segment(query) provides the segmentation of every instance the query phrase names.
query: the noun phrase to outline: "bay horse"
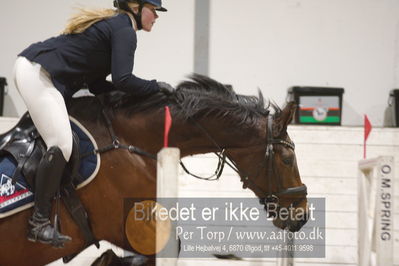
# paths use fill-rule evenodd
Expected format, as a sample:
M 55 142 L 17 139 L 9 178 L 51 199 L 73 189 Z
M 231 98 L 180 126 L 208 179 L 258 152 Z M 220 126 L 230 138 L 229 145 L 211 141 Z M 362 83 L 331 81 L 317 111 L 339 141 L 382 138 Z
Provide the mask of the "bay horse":
M 100 147 L 108 146 L 111 141 L 107 124 L 101 115 L 103 110 L 110 114 L 113 129 L 120 142 L 137 146 L 152 154 L 156 154 L 163 146 L 164 106 L 168 105 L 174 118 L 169 141 L 170 145 L 180 149 L 182 157 L 201 153 L 218 152 L 222 149 L 240 175 L 244 187 L 250 188 L 267 208 L 269 202 L 278 201 L 278 206 L 291 206 L 297 211 L 307 209 L 306 186 L 301 182 L 294 151 L 294 145 L 287 133 L 287 126 L 291 120 L 296 108 L 293 103 L 288 103 L 283 110 L 272 104 L 266 105 L 260 92 L 259 97 L 238 95 L 229 87 L 207 77 L 194 74 L 190 80 L 183 82 L 178 86 L 174 95 L 169 96 L 159 93 L 153 95 L 140 97 L 125 96 L 118 99 L 106 96 L 101 105 L 96 97 L 75 98 L 68 105 L 69 113 L 90 131 Z M 124 239 L 124 226 L 123 201 L 127 198 L 156 198 L 156 161 L 121 149 L 116 149 L 101 154 L 101 167 L 96 177 L 91 183 L 77 191 L 79 196 L 89 215 L 94 235 L 98 240 L 106 240 L 126 250 L 133 250 Z M 84 242 L 78 228 L 69 215 L 65 207 L 61 204 L 62 232 L 74 239 L 61 249 L 56 249 L 48 245 L 29 242 L 26 238 L 28 220 L 32 210 L 25 210 L 0 221 L 0 265 L 43 265 L 60 258 L 80 251 L 83 247 Z M 274 226 L 296 232 L 306 223 L 307 217 L 297 220 L 282 220 L 277 217 L 273 220 Z

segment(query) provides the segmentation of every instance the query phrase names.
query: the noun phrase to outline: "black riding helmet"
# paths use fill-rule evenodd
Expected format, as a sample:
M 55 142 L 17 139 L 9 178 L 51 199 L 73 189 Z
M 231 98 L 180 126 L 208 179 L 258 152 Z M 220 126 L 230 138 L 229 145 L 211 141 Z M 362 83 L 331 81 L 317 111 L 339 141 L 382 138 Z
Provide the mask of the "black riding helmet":
M 166 8 L 162 7 L 162 1 L 160 0 L 114 0 L 114 7 L 115 7 L 119 9 L 124 10 L 132 14 L 136 21 L 137 27 L 140 31 L 142 29 L 142 25 L 141 16 L 142 9 L 145 3 L 147 3 L 155 6 L 157 11 L 166 12 L 167 10 Z M 135 2 L 140 5 L 139 6 L 139 10 L 137 14 L 134 13 L 129 7 L 127 3 L 129 2 Z

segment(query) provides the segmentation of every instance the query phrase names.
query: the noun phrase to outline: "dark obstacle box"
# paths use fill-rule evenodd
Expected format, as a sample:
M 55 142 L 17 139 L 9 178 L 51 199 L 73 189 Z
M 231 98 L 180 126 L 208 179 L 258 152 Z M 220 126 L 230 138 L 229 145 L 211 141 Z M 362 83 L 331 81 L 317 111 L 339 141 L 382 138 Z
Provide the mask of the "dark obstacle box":
M 2 77 L 0 77 L 0 116 L 4 115 L 3 114 L 4 99 L 4 95 L 5 87 L 7 84 L 6 78 Z
M 296 124 L 321 125 L 341 125 L 342 109 L 342 100 L 344 89 L 342 88 L 318 87 L 302 86 L 295 86 L 288 89 L 288 95 L 290 100 L 294 100 L 298 105 L 298 107 L 293 122 Z
M 388 107 L 393 115 L 392 118 L 393 121 L 391 121 L 393 127 L 399 127 L 399 89 L 394 89 L 390 91 L 389 98 L 389 105 Z

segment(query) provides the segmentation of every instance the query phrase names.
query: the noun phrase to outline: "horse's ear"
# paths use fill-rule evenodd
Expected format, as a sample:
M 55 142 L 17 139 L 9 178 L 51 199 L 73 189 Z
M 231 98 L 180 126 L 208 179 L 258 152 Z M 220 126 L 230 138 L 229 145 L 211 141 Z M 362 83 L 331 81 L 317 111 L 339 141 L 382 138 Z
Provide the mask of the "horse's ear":
M 277 116 L 274 121 L 273 126 L 273 136 L 275 137 L 279 137 L 280 135 L 286 131 L 288 125 L 292 120 L 294 116 L 295 112 L 297 108 L 297 104 L 292 101 L 287 103 L 287 104 L 284 108 Z

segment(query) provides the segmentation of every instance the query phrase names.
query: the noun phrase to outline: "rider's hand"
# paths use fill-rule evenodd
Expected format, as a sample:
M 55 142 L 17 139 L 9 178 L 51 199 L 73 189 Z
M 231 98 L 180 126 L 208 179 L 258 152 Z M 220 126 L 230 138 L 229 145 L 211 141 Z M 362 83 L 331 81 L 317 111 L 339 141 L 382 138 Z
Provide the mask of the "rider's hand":
M 175 89 L 168 83 L 164 82 L 159 81 L 161 82 L 157 82 L 159 87 L 160 91 L 166 95 L 171 95 L 175 93 Z

